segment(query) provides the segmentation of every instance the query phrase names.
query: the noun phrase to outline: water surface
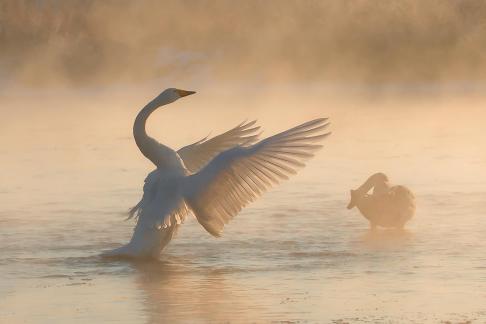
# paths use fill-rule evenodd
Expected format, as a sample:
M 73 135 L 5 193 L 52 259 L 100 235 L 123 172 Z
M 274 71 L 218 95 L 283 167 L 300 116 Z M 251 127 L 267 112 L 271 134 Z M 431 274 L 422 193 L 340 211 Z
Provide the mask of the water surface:
M 398 135 L 384 129 L 385 136 L 366 135 L 362 130 L 358 136 L 345 126 L 350 119 L 344 115 L 335 117 L 334 134 L 327 146 L 299 175 L 247 208 L 231 222 L 220 239 L 212 238 L 193 218 L 189 219 L 158 261 L 146 262 L 106 261 L 98 257 L 100 252 L 127 243 L 134 223 L 123 221 L 129 208 L 138 201 L 144 176 L 151 166 L 139 156 L 130 137 L 128 122 L 102 133 L 103 127 L 81 122 L 78 130 L 74 117 L 67 118 L 62 125 L 38 123 L 29 119 L 23 127 L 8 126 L 2 135 L 0 197 L 2 204 L 0 211 L 0 322 L 10 323 L 95 322 L 155 323 L 270 322 L 388 323 L 405 322 L 486 322 L 486 179 L 483 172 L 486 162 L 482 143 L 470 141 L 476 124 L 461 130 L 442 128 L 420 140 L 397 142 Z M 346 210 L 349 189 L 357 186 L 374 171 L 386 171 L 392 180 L 409 186 L 417 195 L 417 214 L 404 231 L 384 230 L 370 232 L 366 221 L 355 211 Z M 390 123 L 390 115 L 373 113 L 384 124 Z M 363 123 L 371 119 L 368 112 L 362 114 Z M 431 117 L 423 126 L 433 125 Z

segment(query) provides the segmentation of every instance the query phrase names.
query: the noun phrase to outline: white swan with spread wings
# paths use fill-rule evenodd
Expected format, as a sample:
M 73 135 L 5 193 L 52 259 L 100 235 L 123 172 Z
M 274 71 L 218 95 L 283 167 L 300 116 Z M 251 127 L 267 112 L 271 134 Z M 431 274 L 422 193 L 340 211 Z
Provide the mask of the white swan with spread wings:
M 211 234 L 217 237 L 221 235 L 223 228 L 241 209 L 261 195 L 265 191 L 296 172 L 296 169 L 303 167 L 306 160 L 312 157 L 314 152 L 322 147 L 318 142 L 330 134 L 324 131 L 328 124 L 326 118 L 315 119 L 263 140 L 257 142 L 259 127 L 255 126 L 255 121 L 243 123 L 220 135 L 210 139 L 205 138 L 176 151 L 158 142 L 146 134 L 145 125 L 148 118 L 156 109 L 196 92 L 171 88 L 164 91 L 141 110 L 137 116 L 133 128 L 133 132 L 136 143 L 143 155 L 155 164 L 156 169 L 147 175 L 143 189 L 143 196 L 140 202 L 130 210 L 129 218 L 136 217 L 137 221 L 132 238 L 128 244 L 103 254 L 105 256 L 130 257 L 158 257 L 163 248 L 168 244 L 181 224 L 189 213 L 193 213 L 200 224 Z

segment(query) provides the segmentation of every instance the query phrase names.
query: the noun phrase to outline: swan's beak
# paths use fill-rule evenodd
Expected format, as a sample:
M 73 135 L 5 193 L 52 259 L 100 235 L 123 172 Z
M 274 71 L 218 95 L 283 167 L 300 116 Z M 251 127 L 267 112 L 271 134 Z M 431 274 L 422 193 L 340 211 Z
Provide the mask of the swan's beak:
M 347 209 L 351 209 L 355 207 L 355 205 L 352 201 L 348 204 Z
M 180 97 L 184 97 L 196 93 L 195 91 L 190 91 L 178 89 L 176 90 Z

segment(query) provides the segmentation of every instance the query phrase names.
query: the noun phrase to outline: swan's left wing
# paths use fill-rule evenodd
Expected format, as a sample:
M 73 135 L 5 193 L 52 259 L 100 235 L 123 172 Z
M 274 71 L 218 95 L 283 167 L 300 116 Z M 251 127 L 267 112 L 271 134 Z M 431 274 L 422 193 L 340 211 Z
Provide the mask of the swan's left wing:
M 177 204 L 175 204 L 170 212 L 166 214 L 161 214 L 156 217 L 157 221 L 155 222 L 155 226 L 157 229 L 166 228 L 173 226 L 177 224 L 182 224 L 185 220 L 188 214 L 189 214 L 189 210 L 184 200 L 179 200 Z
M 327 118 L 313 120 L 263 140 L 253 145 L 246 147 L 238 146 L 223 152 L 218 155 L 198 173 L 187 177 L 183 186 L 183 192 L 186 201 L 201 225 L 211 234 L 215 236 L 220 236 L 225 224 L 229 222 L 244 206 L 253 201 L 268 189 L 282 180 L 287 179 L 289 174 L 295 174 L 297 169 L 304 166 L 304 161 L 312 157 L 314 152 L 323 146 L 316 143 L 330 134 L 323 132 L 327 125 Z
M 158 192 L 159 176 L 158 170 L 156 169 L 148 174 L 144 182 L 142 198 L 137 205 L 130 209 L 128 219 L 135 217 L 138 218 L 137 221 L 141 221 L 139 217 L 143 215 L 143 221 L 157 228 L 166 228 L 176 224 L 180 224 L 184 222 L 189 212 L 185 201 L 176 194 L 175 196 L 164 192 Z
M 223 151 L 238 145 L 247 145 L 252 143 L 256 140 L 258 136 L 256 133 L 260 127 L 254 126 L 257 121 L 253 121 L 249 122 L 244 122 L 224 133 L 209 139 L 205 138 L 192 144 L 186 146 L 178 150 L 177 152 L 182 159 L 187 169 L 192 172 L 197 172 L 219 153 Z
M 158 180 L 159 174 L 157 169 L 148 174 L 144 181 L 143 191 L 143 195 L 141 200 L 133 207 L 129 211 L 129 215 L 127 219 L 130 219 L 134 217 L 138 217 L 144 208 L 151 200 L 155 198 L 156 192 L 156 185 Z

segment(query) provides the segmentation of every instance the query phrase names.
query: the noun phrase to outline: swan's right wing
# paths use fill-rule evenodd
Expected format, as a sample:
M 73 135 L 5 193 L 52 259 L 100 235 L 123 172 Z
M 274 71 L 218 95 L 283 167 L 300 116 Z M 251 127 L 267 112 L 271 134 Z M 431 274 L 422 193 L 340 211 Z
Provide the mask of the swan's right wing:
M 247 145 L 253 143 L 258 138 L 258 134 L 254 134 L 261 128 L 255 125 L 256 121 L 252 121 L 250 122 L 244 122 L 224 133 L 209 139 L 205 138 L 192 144 L 186 146 L 178 150 L 177 152 L 182 159 L 187 169 L 193 173 L 198 171 L 208 163 L 213 158 L 219 153 L 235 146 L 242 145 Z
M 253 145 L 246 147 L 238 146 L 223 152 L 217 156 L 199 172 L 185 178 L 183 186 L 183 194 L 187 203 L 202 226 L 211 234 L 215 236 L 220 236 L 224 226 L 244 207 L 280 181 L 288 178 L 288 174 L 295 174 L 297 169 L 304 166 L 304 161 L 310 158 L 323 145 L 315 144 L 330 134 L 323 131 L 328 124 L 326 118 L 321 118 L 303 124 L 263 140 Z

